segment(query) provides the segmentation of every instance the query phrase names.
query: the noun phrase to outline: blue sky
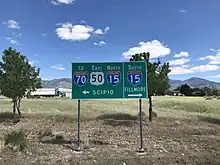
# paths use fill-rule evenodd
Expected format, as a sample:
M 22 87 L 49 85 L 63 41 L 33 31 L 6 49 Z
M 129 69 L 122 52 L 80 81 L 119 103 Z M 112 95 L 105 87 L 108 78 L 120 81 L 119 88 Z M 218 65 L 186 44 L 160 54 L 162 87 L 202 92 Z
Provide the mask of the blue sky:
M 220 81 L 220 23 L 219 19 L 220 13 L 220 0 L 214 0 L 210 1 L 204 0 L 186 0 L 182 1 L 172 0 L 113 0 L 74 0 L 1 0 L 0 5 L 0 51 L 11 46 L 24 54 L 30 61 L 34 65 L 41 68 L 41 78 L 48 79 L 66 77 L 71 77 L 71 62 L 110 61 L 126 61 L 131 54 L 149 51 L 153 60 L 159 57 L 164 62 L 170 61 L 172 71 L 168 77 L 178 79 L 184 79 L 196 76 L 216 81 Z

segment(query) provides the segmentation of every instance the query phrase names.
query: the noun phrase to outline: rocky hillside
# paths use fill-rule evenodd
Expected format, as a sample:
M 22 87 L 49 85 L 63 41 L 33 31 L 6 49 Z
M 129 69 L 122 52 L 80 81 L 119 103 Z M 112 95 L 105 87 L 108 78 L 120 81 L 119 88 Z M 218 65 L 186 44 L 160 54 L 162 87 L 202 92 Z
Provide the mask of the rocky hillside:
M 179 86 L 186 83 L 192 87 L 196 88 L 200 88 L 206 86 L 211 88 L 215 88 L 220 89 L 220 83 L 211 81 L 204 79 L 196 77 L 192 77 L 192 78 L 185 80 L 174 80 L 170 79 L 171 90 L 172 89 L 174 89 Z M 42 81 L 43 87 L 48 88 L 62 87 L 65 88 L 71 88 L 71 79 L 69 78 L 62 78 L 62 79 L 44 80 Z
M 71 79 L 69 78 L 63 78 L 61 79 L 46 80 L 42 80 L 42 86 L 45 88 L 57 88 L 55 87 L 60 88 L 71 88 Z

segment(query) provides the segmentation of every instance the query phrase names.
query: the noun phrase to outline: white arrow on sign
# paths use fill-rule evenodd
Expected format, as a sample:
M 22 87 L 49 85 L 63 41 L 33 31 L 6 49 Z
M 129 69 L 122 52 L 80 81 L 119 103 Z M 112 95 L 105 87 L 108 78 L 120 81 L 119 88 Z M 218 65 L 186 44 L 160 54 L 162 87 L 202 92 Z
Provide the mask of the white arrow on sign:
M 85 95 L 90 93 L 90 92 L 85 90 L 81 93 L 85 94 Z
M 140 93 L 138 94 L 128 94 L 129 97 L 141 97 L 143 95 Z

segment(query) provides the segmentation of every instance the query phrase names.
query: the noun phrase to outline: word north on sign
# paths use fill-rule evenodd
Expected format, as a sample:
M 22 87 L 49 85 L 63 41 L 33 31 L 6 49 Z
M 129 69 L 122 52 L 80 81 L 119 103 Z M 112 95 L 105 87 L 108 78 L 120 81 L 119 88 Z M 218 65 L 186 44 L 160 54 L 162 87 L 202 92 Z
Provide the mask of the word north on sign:
M 147 88 L 146 63 L 144 62 L 111 62 L 107 63 L 72 63 L 72 99 L 109 99 L 132 98 L 147 98 L 148 94 L 146 93 L 148 92 Z

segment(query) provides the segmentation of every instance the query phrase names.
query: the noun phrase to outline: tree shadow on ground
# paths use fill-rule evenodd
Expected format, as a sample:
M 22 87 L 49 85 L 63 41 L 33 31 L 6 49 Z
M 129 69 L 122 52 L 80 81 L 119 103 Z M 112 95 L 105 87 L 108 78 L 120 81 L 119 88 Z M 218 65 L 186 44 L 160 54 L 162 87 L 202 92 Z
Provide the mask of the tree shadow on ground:
M 121 113 L 108 113 L 101 115 L 96 118 L 99 120 L 111 119 L 114 120 L 137 120 L 138 118 L 138 116 L 134 116 L 129 114 Z
M 208 123 L 220 125 L 220 119 L 218 118 L 208 117 L 202 116 L 198 116 L 198 119 L 201 121 L 208 122 Z
M 62 145 L 69 144 L 77 143 L 78 142 L 74 140 L 70 140 L 64 139 L 64 137 L 60 135 L 54 135 L 52 136 L 45 136 L 40 139 L 40 142 L 43 143 L 58 144 Z
M 106 125 L 109 125 L 114 127 L 121 126 L 129 127 L 133 126 L 136 122 L 135 120 L 131 121 L 133 120 L 128 121 L 130 120 L 117 120 L 107 119 L 106 121 L 105 119 L 103 123 Z
M 97 117 L 97 120 L 103 120 L 104 122 L 104 124 L 114 126 L 114 127 L 119 126 L 126 126 L 128 127 L 134 125 L 139 118 L 139 116 L 134 116 L 129 114 L 119 113 L 106 113 L 108 114 L 104 114 Z
M 4 122 L 8 123 L 12 122 L 15 123 L 19 122 L 21 117 L 17 114 L 13 117 L 13 113 L 9 112 L 0 112 L 0 123 L 4 123 Z

